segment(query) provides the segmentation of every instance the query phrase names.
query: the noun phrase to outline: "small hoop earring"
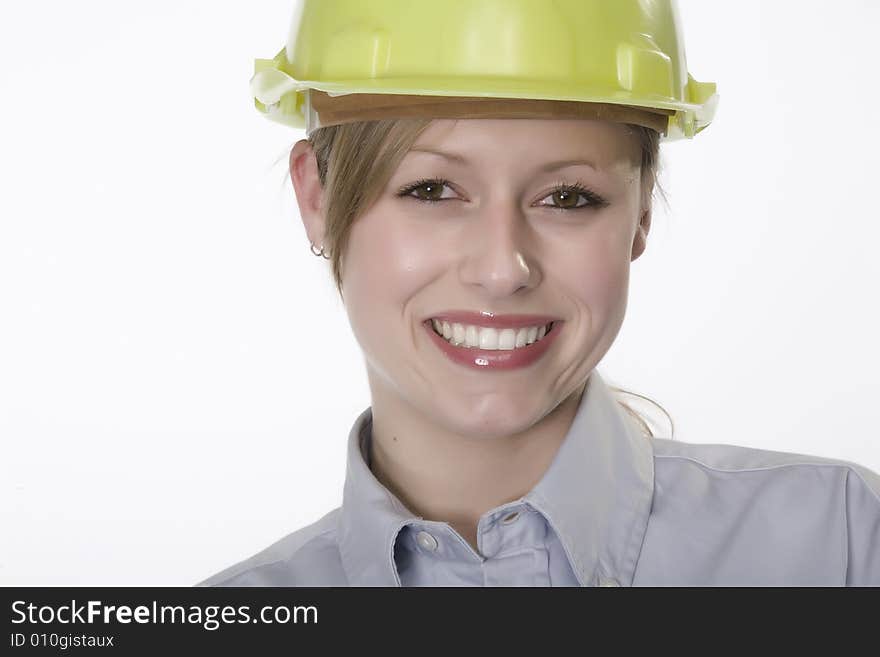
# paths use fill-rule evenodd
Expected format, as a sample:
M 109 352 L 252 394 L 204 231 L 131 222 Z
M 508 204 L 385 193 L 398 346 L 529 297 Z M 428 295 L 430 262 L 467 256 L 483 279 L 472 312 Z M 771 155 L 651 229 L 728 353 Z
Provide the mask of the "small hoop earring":
M 318 250 L 316 250 L 317 247 L 313 244 L 311 244 L 310 249 L 314 256 L 321 256 L 326 259 L 330 259 L 330 256 L 325 253 L 323 246 Z

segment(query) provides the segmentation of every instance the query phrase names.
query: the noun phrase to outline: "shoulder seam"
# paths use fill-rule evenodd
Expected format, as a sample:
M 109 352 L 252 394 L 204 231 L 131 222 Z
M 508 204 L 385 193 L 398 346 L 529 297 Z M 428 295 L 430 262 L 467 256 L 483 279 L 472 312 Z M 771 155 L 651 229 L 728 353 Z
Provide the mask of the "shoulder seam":
M 852 465 L 844 463 L 832 463 L 814 462 L 808 461 L 783 463 L 759 467 L 743 468 L 724 468 L 711 465 L 691 456 L 660 454 L 655 453 L 653 457 L 657 458 L 678 459 L 690 461 L 708 469 L 720 472 L 753 472 L 798 466 L 828 467 L 845 468 L 850 471 L 858 472 Z M 864 480 L 860 475 L 860 479 Z M 867 487 L 871 490 L 870 486 Z
M 270 560 L 253 563 L 239 571 L 234 573 L 212 585 L 212 587 L 221 586 L 222 583 L 238 577 L 246 573 L 256 569 L 275 564 L 291 559 L 304 547 L 314 540 L 334 531 L 336 527 L 330 527 L 314 535 L 302 543 L 288 555 Z M 244 563 L 250 559 L 246 558 L 243 561 Z
M 333 532 L 337 527 L 332 526 L 312 536 L 308 539 L 300 544 L 295 550 L 285 557 L 265 562 L 260 566 L 280 562 L 294 557 L 297 553 L 314 540 L 320 538 L 329 533 Z
M 874 490 L 874 489 L 865 479 L 858 470 L 854 468 L 850 468 L 851 472 L 854 472 L 859 479 L 861 480 L 865 487 L 872 495 L 880 504 L 880 492 Z

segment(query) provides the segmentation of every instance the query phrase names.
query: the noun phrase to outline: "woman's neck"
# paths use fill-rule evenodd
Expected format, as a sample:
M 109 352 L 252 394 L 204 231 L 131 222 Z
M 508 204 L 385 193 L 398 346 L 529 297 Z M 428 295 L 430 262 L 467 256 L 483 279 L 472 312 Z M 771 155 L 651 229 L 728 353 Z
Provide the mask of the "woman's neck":
M 481 516 L 490 509 L 523 496 L 538 483 L 554 458 L 571 425 L 584 389 L 583 385 L 537 423 L 517 434 L 497 437 L 460 436 L 439 425 L 397 395 L 373 385 L 371 380 L 372 400 L 372 439 L 370 443 L 370 468 L 376 478 L 412 512 L 426 519 L 448 522 L 477 552 L 477 525 Z

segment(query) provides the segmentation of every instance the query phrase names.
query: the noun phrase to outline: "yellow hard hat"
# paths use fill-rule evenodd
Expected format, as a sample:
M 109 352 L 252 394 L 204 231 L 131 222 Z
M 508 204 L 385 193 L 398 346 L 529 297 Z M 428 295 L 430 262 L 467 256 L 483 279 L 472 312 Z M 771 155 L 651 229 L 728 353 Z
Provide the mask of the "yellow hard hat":
M 719 101 L 715 83 L 696 81 L 688 72 L 676 0 L 442 0 L 297 0 L 287 45 L 272 59 L 257 59 L 250 85 L 257 109 L 273 120 L 309 132 L 324 124 L 312 101 L 319 96 L 323 102 L 349 94 L 349 112 L 368 107 L 375 98 L 393 101 L 373 116 L 408 116 L 406 112 L 393 113 L 395 100 L 414 108 L 413 98 L 421 101 L 515 99 L 533 103 L 529 107 L 605 108 L 602 118 L 630 120 L 634 111 L 660 120 L 663 140 L 691 138 L 710 124 Z M 421 105 L 436 109 L 438 103 Z

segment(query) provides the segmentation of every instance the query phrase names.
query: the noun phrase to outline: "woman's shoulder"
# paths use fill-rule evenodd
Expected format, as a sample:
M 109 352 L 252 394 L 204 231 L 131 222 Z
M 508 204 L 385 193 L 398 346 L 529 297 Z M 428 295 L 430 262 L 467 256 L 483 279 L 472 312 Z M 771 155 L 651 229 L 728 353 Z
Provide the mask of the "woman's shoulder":
M 655 503 L 652 517 L 657 533 L 668 531 L 679 536 L 688 528 L 698 527 L 700 540 L 707 544 L 717 534 L 723 554 L 734 554 L 730 538 L 735 535 L 745 555 L 761 554 L 764 564 L 772 564 L 776 572 L 789 572 L 799 563 L 793 554 L 805 559 L 804 581 L 821 581 L 820 571 L 829 575 L 831 581 L 880 585 L 880 475 L 868 467 L 842 459 L 724 444 L 695 444 L 656 438 L 652 441 L 654 452 Z M 785 555 L 786 560 L 776 564 L 770 555 Z M 813 555 L 808 560 L 803 550 Z M 801 581 L 790 572 L 793 581 Z
M 710 583 L 717 585 L 743 584 L 880 585 L 880 476 L 868 467 L 841 459 L 726 444 L 696 444 L 666 439 L 652 439 L 654 458 L 654 495 L 645 545 L 640 561 L 642 585 L 667 581 L 671 573 L 677 573 L 675 581 Z
M 198 587 L 260 586 L 294 586 L 309 585 L 312 578 L 319 577 L 323 581 L 332 580 L 341 570 L 336 546 L 335 535 L 340 509 L 336 507 L 316 521 L 287 535 L 255 554 L 194 585 Z
M 880 474 L 861 464 L 841 459 L 801 453 L 777 451 L 739 445 L 715 443 L 698 444 L 654 437 L 651 441 L 653 447 L 656 469 L 698 469 L 709 475 L 715 474 L 720 477 L 739 473 L 746 475 L 764 473 L 768 477 L 799 476 L 816 477 L 819 472 L 827 471 L 829 477 L 848 480 L 852 477 L 858 480 L 880 500 Z
M 735 482 L 738 487 L 747 486 L 749 481 L 763 489 L 776 483 L 790 488 L 802 485 L 818 493 L 829 493 L 835 488 L 849 495 L 859 493 L 865 497 L 864 504 L 880 513 L 880 474 L 864 465 L 841 459 L 793 452 L 783 452 L 746 446 L 715 443 L 697 444 L 655 437 L 651 442 L 654 452 L 655 477 L 693 477 L 708 482 Z

